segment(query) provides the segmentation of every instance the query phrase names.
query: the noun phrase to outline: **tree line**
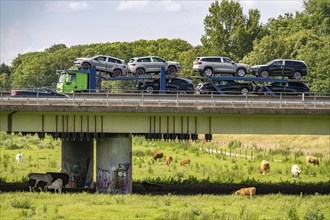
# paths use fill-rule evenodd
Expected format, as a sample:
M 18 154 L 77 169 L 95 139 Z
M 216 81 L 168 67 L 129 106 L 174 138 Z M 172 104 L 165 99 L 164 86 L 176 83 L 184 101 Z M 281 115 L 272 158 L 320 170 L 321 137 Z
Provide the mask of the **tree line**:
M 229 57 L 237 62 L 241 62 L 251 65 L 264 64 L 273 59 L 279 58 L 304 60 L 308 67 L 308 74 L 304 79 L 309 81 L 308 83 L 312 91 L 330 92 L 330 58 L 329 54 L 330 48 L 330 6 L 327 0 L 305 0 L 303 12 L 287 13 L 276 18 L 269 19 L 265 25 L 260 22 L 260 11 L 256 9 L 250 9 L 247 16 L 243 14 L 243 9 L 239 2 L 231 0 L 225 0 L 211 3 L 209 11 L 204 20 L 204 33 L 201 37 L 201 45 L 193 46 L 188 42 L 182 39 L 169 39 L 163 38 L 155 40 L 139 40 L 132 42 L 112 42 L 73 46 L 68 47 L 64 44 L 55 44 L 41 52 L 31 52 L 19 55 L 12 61 L 11 66 L 0 64 L 0 80 L 2 90 L 8 90 L 17 88 L 48 87 L 54 89 L 59 77 L 57 70 L 73 68 L 73 60 L 78 57 L 89 57 L 101 54 L 120 58 L 128 62 L 130 58 L 151 55 L 156 55 L 168 60 L 180 62 L 182 67 L 180 77 L 189 77 L 195 75 L 192 71 L 193 61 L 199 56 L 205 56 L 216 55 Z

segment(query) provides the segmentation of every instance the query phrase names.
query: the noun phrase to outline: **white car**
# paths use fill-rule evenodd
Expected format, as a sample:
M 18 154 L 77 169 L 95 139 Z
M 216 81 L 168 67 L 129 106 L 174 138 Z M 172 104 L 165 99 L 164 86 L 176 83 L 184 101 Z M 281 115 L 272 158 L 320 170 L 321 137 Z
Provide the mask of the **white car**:
M 159 57 L 155 56 L 148 56 L 144 57 L 141 57 L 131 58 L 129 62 L 128 63 L 128 70 L 129 72 L 134 74 L 135 75 L 143 75 L 146 73 L 158 73 L 161 71 L 161 67 L 164 66 L 165 68 L 166 74 L 173 75 L 175 75 L 181 69 L 181 65 L 177 62 L 171 61 L 167 61 Z
M 251 69 L 249 65 L 245 64 L 237 63 L 226 57 L 216 56 L 208 56 L 206 57 L 197 57 L 195 61 L 193 63 L 193 71 L 195 72 L 199 72 L 201 76 L 205 76 L 207 77 L 220 73 L 231 74 L 235 76 L 242 77 L 251 72 Z
M 125 61 L 114 57 L 102 55 L 98 55 L 90 58 L 76 58 L 74 61 L 75 66 L 79 69 L 86 70 L 90 69 L 94 65 L 97 71 L 103 71 L 109 73 L 110 76 L 116 77 L 124 75 L 126 75 L 127 71 L 127 66 L 125 63 Z

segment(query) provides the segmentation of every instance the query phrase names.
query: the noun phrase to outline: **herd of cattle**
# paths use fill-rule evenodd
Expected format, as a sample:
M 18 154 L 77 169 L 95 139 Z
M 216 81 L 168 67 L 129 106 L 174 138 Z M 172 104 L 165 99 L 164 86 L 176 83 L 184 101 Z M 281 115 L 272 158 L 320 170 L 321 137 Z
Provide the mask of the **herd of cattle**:
M 39 191 L 46 191 L 49 189 L 53 189 L 55 193 L 57 192 L 61 193 L 63 188 L 69 188 L 70 183 L 70 179 L 69 175 L 65 173 L 51 172 L 45 173 L 31 173 L 28 175 L 29 179 L 28 184 L 30 192 Z M 248 187 L 246 188 L 242 188 L 238 190 L 233 194 L 238 195 L 248 196 L 252 197 L 256 195 L 256 187 Z M 270 171 L 270 163 L 266 160 L 262 160 L 262 161 L 259 167 L 259 172 L 264 175 Z M 291 169 L 291 171 L 293 178 L 299 178 L 299 176 L 302 171 L 298 165 L 294 164 Z M 319 161 L 317 157 L 311 156 L 306 156 L 306 164 L 310 164 L 319 165 Z M 152 154 L 152 158 L 155 162 L 159 159 L 163 158 L 164 154 L 161 152 L 156 152 Z M 165 156 L 165 164 L 169 166 L 172 164 L 173 160 L 172 156 Z M 180 162 L 180 166 L 190 165 L 190 159 L 185 159 Z M 16 161 L 20 163 L 24 161 L 22 154 L 16 154 Z M 145 189 L 150 187 L 150 185 L 155 188 L 152 184 L 146 184 L 148 183 L 143 182 L 143 186 Z

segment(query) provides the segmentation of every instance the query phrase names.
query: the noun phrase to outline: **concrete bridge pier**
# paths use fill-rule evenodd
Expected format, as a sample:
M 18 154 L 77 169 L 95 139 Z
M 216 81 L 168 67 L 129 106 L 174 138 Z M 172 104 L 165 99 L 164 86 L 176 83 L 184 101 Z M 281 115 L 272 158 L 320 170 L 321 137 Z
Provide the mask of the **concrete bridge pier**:
M 94 156 L 93 143 L 93 139 L 87 140 L 66 140 L 62 139 L 62 155 L 61 172 L 66 173 L 70 176 L 70 179 L 67 188 L 93 188 L 93 176 L 94 162 L 93 160 Z
M 99 192 L 114 194 L 128 194 L 132 193 L 132 138 L 131 134 L 126 134 L 122 133 L 120 134 L 108 134 L 101 140 L 97 140 L 96 165 L 96 190 Z

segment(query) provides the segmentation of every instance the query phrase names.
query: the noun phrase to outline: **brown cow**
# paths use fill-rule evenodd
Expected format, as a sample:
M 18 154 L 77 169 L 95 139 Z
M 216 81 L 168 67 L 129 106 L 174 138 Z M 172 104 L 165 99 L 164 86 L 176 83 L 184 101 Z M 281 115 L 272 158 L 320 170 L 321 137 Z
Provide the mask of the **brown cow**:
M 308 165 L 310 163 L 315 165 L 319 165 L 319 161 L 317 157 L 311 156 L 306 156 L 306 164 Z
M 170 165 L 171 164 L 173 160 L 171 156 L 167 156 L 165 160 L 166 165 Z
M 259 172 L 264 175 L 264 174 L 269 172 L 270 168 L 269 163 L 267 160 L 262 160 L 261 164 L 259 168 Z
M 182 160 L 180 163 L 181 166 L 183 166 L 187 164 L 189 165 L 190 163 L 190 159 L 185 159 L 187 160 Z
M 153 153 L 152 159 L 155 160 L 157 160 L 159 157 L 159 159 L 163 157 L 163 153 L 161 152 L 157 152 Z
M 252 197 L 256 195 L 256 188 L 254 187 L 249 187 L 245 188 L 242 188 L 236 191 L 235 190 L 235 195 L 249 196 Z

